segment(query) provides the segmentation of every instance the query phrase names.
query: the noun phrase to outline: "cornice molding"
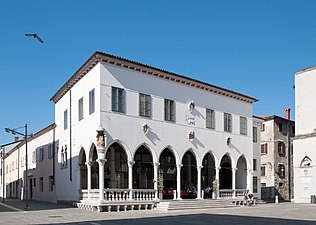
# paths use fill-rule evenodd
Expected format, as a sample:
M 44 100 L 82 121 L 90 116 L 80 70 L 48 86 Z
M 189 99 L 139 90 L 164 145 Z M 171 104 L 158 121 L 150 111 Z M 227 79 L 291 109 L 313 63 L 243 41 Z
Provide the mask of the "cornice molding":
M 251 104 L 259 100 L 252 97 L 248 96 L 226 89 L 222 88 L 200 81 L 181 75 L 157 68 L 115 56 L 100 52 L 95 52 L 73 75 L 57 92 L 51 99 L 55 104 L 83 77 L 100 62 L 134 71 L 166 80 L 177 83 L 194 88 L 199 89 L 230 98 Z

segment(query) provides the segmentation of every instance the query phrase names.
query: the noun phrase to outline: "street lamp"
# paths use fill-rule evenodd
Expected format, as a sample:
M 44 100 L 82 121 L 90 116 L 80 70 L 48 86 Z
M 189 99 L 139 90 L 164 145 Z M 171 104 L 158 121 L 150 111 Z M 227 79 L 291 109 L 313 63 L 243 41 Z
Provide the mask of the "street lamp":
M 26 168 L 24 184 L 25 200 L 25 209 L 28 209 L 28 183 L 27 179 L 28 173 L 28 155 L 27 142 L 27 138 L 33 135 L 28 135 L 27 125 L 26 123 L 23 127 L 19 127 L 14 129 L 6 128 L 5 127 L 5 131 L 14 135 L 18 134 L 19 135 L 23 136 L 25 141 L 25 164 Z M 16 130 L 23 128 L 25 129 L 24 133 L 19 132 Z

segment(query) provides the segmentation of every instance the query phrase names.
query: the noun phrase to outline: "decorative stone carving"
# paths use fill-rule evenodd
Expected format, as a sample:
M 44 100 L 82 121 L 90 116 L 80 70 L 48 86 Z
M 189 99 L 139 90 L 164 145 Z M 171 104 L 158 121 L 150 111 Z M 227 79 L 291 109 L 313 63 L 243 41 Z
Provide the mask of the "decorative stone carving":
M 307 156 L 305 156 L 302 161 L 300 166 L 303 167 L 311 167 L 312 166 L 312 162 L 310 158 Z
M 101 126 L 96 130 L 97 132 L 97 137 L 96 135 L 97 139 L 97 145 L 98 149 L 100 146 L 101 148 L 103 147 L 104 149 L 105 145 L 105 141 L 104 130 Z
M 188 106 L 188 107 L 191 113 L 195 108 L 195 104 L 194 101 L 190 101 L 189 105 Z
M 145 135 L 149 134 L 148 133 L 150 128 L 148 124 L 146 123 L 142 126 L 142 130 Z
M 195 132 L 194 131 L 190 131 L 188 137 L 189 135 L 189 140 L 192 141 L 194 140 L 195 136 Z

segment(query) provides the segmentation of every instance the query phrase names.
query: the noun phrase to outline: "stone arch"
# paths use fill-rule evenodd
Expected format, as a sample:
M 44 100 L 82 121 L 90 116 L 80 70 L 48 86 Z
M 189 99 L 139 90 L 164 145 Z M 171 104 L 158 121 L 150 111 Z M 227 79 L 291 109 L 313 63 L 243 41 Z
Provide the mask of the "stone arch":
M 128 171 L 129 170 L 128 163 L 128 157 L 126 149 L 118 142 L 112 142 L 107 148 L 105 156 L 106 161 L 104 167 L 104 187 L 107 188 L 128 188 L 128 176 L 129 178 Z
M 81 147 L 79 152 L 79 156 L 78 163 L 80 171 L 80 189 L 87 189 L 87 175 L 88 177 L 87 170 L 87 166 L 86 164 L 87 160 L 85 151 L 83 147 Z
M 302 160 L 300 164 L 300 167 L 311 167 L 313 163 L 311 159 L 307 156 L 305 156 Z
M 208 198 L 212 197 L 211 196 L 211 192 L 209 192 L 210 189 L 208 188 L 212 188 L 214 180 L 216 179 L 216 161 L 214 156 L 212 152 L 210 151 L 208 151 L 204 156 L 202 160 L 201 179 L 201 185 L 202 189 L 207 190 L 205 193 L 205 197 Z
M 222 156 L 220 163 L 219 180 L 219 188 L 222 189 L 232 189 L 232 160 L 229 154 L 227 152 L 226 154 Z
M 197 160 L 196 155 L 192 149 L 188 149 L 182 157 L 181 178 L 181 182 L 182 198 L 197 198 L 196 194 L 197 182 L 198 178 L 197 177 Z
M 118 139 L 114 139 L 116 140 L 113 140 L 107 144 L 107 146 L 105 150 L 105 154 L 106 154 L 110 146 L 115 143 L 119 144 L 125 151 L 126 155 L 127 153 L 127 158 L 129 162 L 133 161 L 132 155 L 130 150 L 125 143 Z
M 158 158 L 156 152 L 145 142 L 143 142 L 139 144 L 134 148 L 133 155 L 132 155 L 134 160 L 135 156 L 135 155 L 138 149 L 142 146 L 146 147 L 149 151 L 151 153 L 153 164 L 158 163 Z
M 146 146 L 148 145 L 140 145 L 136 150 L 134 153 L 134 157 L 133 157 L 135 164 L 134 162 L 133 169 L 133 188 L 138 189 L 153 189 L 154 187 L 154 164 L 153 159 L 154 157 L 151 150 Z
M 248 167 L 247 160 L 244 155 L 241 155 L 237 161 L 236 169 L 237 167 L 236 174 L 236 189 L 246 189 L 247 187 L 247 169 Z
M 162 153 L 165 149 L 169 149 L 173 154 L 175 158 L 177 166 L 179 164 L 181 164 L 180 157 L 179 159 L 179 154 L 177 152 L 172 146 L 168 145 L 167 145 L 163 148 L 162 149 L 160 152 L 159 156 L 159 160 Z
M 97 160 L 97 154 L 96 145 L 93 143 L 90 144 L 89 153 L 89 157 L 88 155 L 89 162 L 92 162 Z
M 97 161 L 98 158 L 97 151 L 96 147 L 94 143 L 91 143 L 89 151 L 89 160 L 91 167 L 91 189 L 98 189 L 99 187 L 99 163 Z

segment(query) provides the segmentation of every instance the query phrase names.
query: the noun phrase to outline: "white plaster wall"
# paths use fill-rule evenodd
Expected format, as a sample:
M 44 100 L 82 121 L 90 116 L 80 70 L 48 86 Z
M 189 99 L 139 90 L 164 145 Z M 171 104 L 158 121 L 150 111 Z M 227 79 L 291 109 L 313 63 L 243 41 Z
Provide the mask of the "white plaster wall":
M 253 142 L 253 159 L 256 159 L 257 161 L 257 166 L 256 168 L 252 168 L 253 170 L 253 176 L 257 177 L 258 181 L 257 182 L 258 189 L 257 193 L 253 193 L 255 198 L 260 199 L 261 199 L 261 134 L 261 125 L 263 121 L 263 120 L 255 118 L 253 118 L 253 127 L 257 127 L 257 142 Z
M 311 138 L 299 140 L 295 140 L 293 144 L 294 150 L 293 160 L 294 164 L 294 201 L 297 203 L 309 203 L 311 199 L 311 195 L 316 195 L 316 167 L 315 163 L 316 159 L 316 137 Z M 312 166 L 307 168 L 300 167 L 302 161 L 305 156 L 308 156 L 312 162 Z
M 70 94 L 69 90 L 55 105 L 55 120 L 57 125 L 56 132 L 56 137 L 58 141 L 58 151 L 56 155 L 57 158 L 56 163 L 56 184 L 57 188 L 56 192 L 58 201 L 69 201 L 78 200 L 79 195 L 80 183 L 78 160 L 79 152 L 82 147 L 84 149 L 87 157 L 89 156 L 89 151 L 92 144 L 96 138 L 96 130 L 100 123 L 100 80 L 99 63 L 81 79 L 71 90 L 71 111 L 72 117 L 71 121 L 72 131 L 72 172 L 70 176 Z M 95 89 L 95 112 L 89 116 L 89 92 L 93 89 Z M 62 146 L 67 145 L 67 156 L 68 158 L 67 167 L 61 169 L 61 155 L 60 153 Z M 78 100 L 83 97 L 84 113 L 84 117 L 80 122 L 78 119 Z M 68 108 L 68 128 L 64 131 L 64 111 Z

